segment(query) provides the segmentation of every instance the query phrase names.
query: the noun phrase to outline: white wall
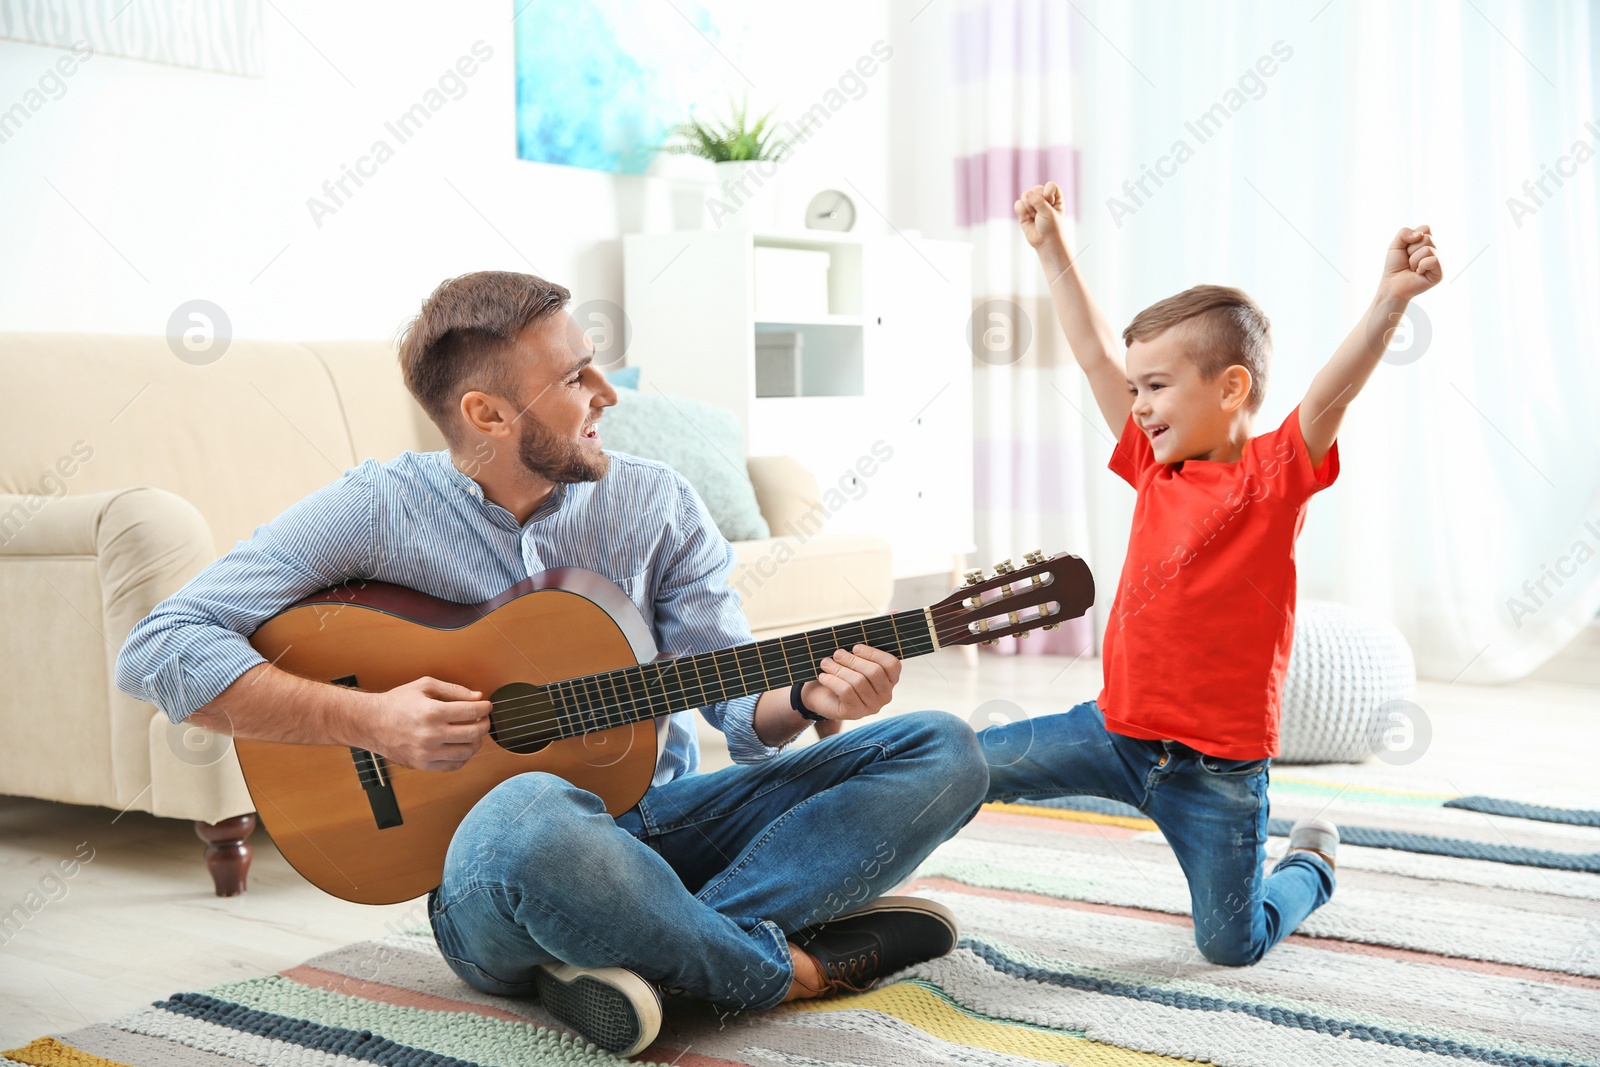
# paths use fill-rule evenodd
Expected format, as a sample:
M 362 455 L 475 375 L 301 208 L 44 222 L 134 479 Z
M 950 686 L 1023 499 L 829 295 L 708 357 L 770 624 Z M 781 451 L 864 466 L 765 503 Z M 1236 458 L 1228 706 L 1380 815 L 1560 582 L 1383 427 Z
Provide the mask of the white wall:
M 391 337 L 440 279 L 474 269 L 512 269 L 539 273 L 573 288 L 576 299 L 621 299 L 620 235 L 643 227 L 650 180 L 517 160 L 510 1 L 361 7 L 277 0 L 262 9 L 266 76 L 243 78 L 104 55 L 91 56 L 0 148 L 0 329 L 161 334 L 172 309 L 193 298 L 212 300 L 230 316 L 234 336 L 273 339 Z M 780 117 L 807 110 L 889 27 L 884 3 L 829 1 L 804 5 L 752 5 L 750 45 L 728 69 L 728 92 L 748 92 L 753 109 L 781 106 Z M 803 194 L 847 176 L 879 208 L 886 201 L 891 60 L 783 168 L 789 188 Z M 416 103 L 479 40 L 493 53 L 449 101 L 333 214 L 316 224 L 306 203 L 381 138 L 397 143 L 383 126 Z M 0 112 L 18 103 L 67 51 L 0 40 Z M 687 54 L 712 47 L 686 22 L 670 46 Z M 860 206 L 861 229 L 882 226 L 872 206 Z

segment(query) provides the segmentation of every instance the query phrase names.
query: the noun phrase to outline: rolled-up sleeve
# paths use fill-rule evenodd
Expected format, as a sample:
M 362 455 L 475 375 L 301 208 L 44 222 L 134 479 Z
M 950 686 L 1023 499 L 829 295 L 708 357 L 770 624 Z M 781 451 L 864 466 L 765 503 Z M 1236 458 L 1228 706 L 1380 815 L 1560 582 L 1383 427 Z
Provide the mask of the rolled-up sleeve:
M 676 539 L 659 572 L 654 599 L 654 621 L 659 648 L 675 655 L 717 651 L 754 640 L 736 593 L 727 584 L 735 562 L 732 547 L 719 531 L 702 500 L 686 480 L 674 474 L 679 496 Z M 737 763 L 758 763 L 777 755 L 783 748 L 765 745 L 755 731 L 754 712 L 760 693 L 716 703 L 700 709 L 707 720 L 727 737 L 729 756 Z
M 159 706 L 172 722 L 180 722 L 216 697 L 244 672 L 266 660 L 247 640 L 262 623 L 302 596 L 350 579 L 372 577 L 375 495 L 365 464 L 293 505 L 213 562 L 132 628 L 116 660 L 116 683 L 123 693 Z

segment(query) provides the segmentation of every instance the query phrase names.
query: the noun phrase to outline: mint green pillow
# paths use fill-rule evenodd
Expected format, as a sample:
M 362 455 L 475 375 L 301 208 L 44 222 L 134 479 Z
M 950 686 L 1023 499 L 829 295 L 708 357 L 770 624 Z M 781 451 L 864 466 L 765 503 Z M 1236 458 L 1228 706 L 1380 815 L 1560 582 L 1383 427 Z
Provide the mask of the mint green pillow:
M 615 388 L 624 389 L 639 390 L 639 386 L 641 367 L 623 367 L 606 371 L 605 375 L 608 380 Z
M 745 464 L 742 435 L 735 415 L 723 409 L 690 399 L 619 388 L 617 404 L 605 411 L 599 426 L 604 448 L 666 463 L 684 477 L 702 498 L 721 533 L 730 541 L 765 539 L 771 534 L 767 523 L 761 514 Z

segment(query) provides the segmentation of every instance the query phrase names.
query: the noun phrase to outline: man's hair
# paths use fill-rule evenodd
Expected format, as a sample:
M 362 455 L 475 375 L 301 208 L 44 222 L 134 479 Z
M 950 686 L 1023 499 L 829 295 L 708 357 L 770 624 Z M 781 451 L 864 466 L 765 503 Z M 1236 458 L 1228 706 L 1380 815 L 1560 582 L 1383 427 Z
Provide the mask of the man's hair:
M 446 280 L 425 300 L 417 316 L 407 325 L 399 344 L 399 361 L 407 388 L 452 445 L 460 440 L 457 413 L 460 397 L 467 391 L 478 390 L 514 399 L 510 394 L 514 379 L 507 355 L 520 331 L 562 309 L 570 299 L 569 289 L 532 275 L 505 271 L 481 271 Z
M 1241 365 L 1250 372 L 1252 383 L 1246 406 L 1251 413 L 1259 409 L 1264 398 L 1271 351 L 1270 322 L 1256 303 L 1244 291 L 1227 286 L 1199 285 L 1160 301 L 1137 314 L 1123 332 L 1124 343 L 1131 346 L 1134 341 L 1150 341 L 1177 325 L 1189 323 L 1187 353 L 1205 380 L 1212 381 L 1232 365 Z

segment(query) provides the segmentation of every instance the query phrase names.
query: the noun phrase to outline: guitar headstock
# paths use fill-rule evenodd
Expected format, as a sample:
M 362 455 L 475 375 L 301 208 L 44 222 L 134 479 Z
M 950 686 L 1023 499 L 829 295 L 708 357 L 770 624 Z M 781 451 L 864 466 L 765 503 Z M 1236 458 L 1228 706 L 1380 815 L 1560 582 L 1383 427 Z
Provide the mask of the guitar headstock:
M 1037 551 L 1026 553 L 1024 567 L 1014 567 L 1008 558 L 995 566 L 992 577 L 979 570 L 967 572 L 965 585 L 930 608 L 940 646 L 991 642 L 1005 636 L 1025 635 L 1037 628 L 1053 629 L 1062 622 L 1082 615 L 1094 604 L 1094 583 L 1090 570 L 1080 557 L 1064 553 L 1047 558 Z

